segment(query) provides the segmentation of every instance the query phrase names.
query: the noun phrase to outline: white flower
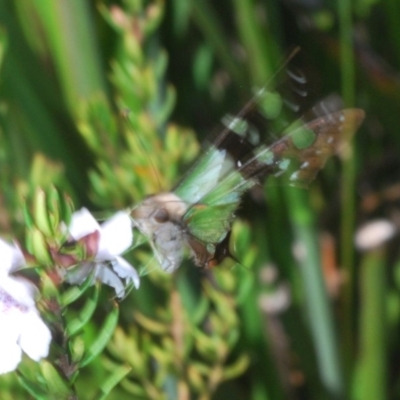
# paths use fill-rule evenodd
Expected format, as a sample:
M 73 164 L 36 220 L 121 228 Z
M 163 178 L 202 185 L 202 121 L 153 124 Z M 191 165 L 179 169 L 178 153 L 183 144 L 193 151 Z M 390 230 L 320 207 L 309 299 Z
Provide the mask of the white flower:
M 10 273 L 14 272 L 25 264 L 25 260 L 21 251 L 16 245 L 12 246 L 0 239 L 0 375 L 16 369 L 21 360 L 23 351 L 31 358 L 36 361 L 47 356 L 51 339 L 51 334 L 49 329 L 41 319 L 35 305 L 34 297 L 36 293 L 36 287 L 31 283 L 23 278 L 13 277 Z
M 93 261 L 81 263 L 71 271 L 66 278 L 68 282 L 74 284 L 80 284 L 92 273 L 93 277 L 114 288 L 117 296 L 122 298 L 125 294 L 125 287 L 131 283 L 138 289 L 140 282 L 139 275 L 132 265 L 119 256 L 131 246 L 133 240 L 132 223 L 129 214 L 125 212 L 118 212 L 112 217 L 101 225 L 100 225 L 85 207 L 73 214 L 69 228 L 69 233 L 74 240 L 78 240 L 95 232 L 99 232 L 96 254 Z
M 389 240 L 395 235 L 397 230 L 395 225 L 391 221 L 384 219 L 377 219 L 368 222 L 361 226 L 356 232 L 354 240 L 356 246 L 359 250 L 364 251 L 375 249 L 382 245 Z

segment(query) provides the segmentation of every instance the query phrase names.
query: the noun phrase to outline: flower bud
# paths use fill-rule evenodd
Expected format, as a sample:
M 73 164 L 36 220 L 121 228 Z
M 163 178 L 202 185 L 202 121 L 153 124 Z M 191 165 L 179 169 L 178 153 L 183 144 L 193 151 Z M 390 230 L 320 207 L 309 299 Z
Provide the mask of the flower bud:
M 28 250 L 37 260 L 40 264 L 48 266 L 52 264 L 52 258 L 49 251 L 46 241 L 45 237 L 41 231 L 36 228 L 32 228 L 28 233 L 27 242 Z
M 35 195 L 34 202 L 33 215 L 35 223 L 37 227 L 44 235 L 48 237 L 52 237 L 54 233 L 52 225 L 50 220 L 46 193 L 42 189 L 38 189 Z

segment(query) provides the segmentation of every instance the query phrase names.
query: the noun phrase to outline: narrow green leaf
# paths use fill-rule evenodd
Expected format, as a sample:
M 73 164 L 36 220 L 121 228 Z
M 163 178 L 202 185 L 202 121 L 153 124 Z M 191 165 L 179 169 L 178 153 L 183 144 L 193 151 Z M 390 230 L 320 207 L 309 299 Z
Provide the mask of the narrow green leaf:
M 91 297 L 88 298 L 82 310 L 79 315 L 69 322 L 66 329 L 69 336 L 72 336 L 77 333 L 80 332 L 87 323 L 92 317 L 97 305 L 100 289 L 100 285 L 96 285 Z
M 38 228 L 33 227 L 29 233 L 30 241 L 30 246 L 29 251 L 34 255 L 41 265 L 51 265 L 53 261 L 48 248 L 46 240 L 42 232 Z
M 101 386 L 100 388 L 103 393 L 103 394 L 96 397 L 98 400 L 102 400 L 106 398 L 114 387 L 120 382 L 124 379 L 124 378 L 132 369 L 131 367 L 127 366 L 122 366 L 120 367 L 115 369 L 112 373 L 105 381 Z
M 209 311 L 210 303 L 209 299 L 205 296 L 201 296 L 199 301 L 196 304 L 196 308 L 193 312 L 188 315 L 190 319 L 194 325 L 199 325 L 204 319 Z
M 388 352 L 387 345 L 387 319 L 386 298 L 387 290 L 386 279 L 387 269 L 385 263 L 385 252 L 381 250 L 377 250 L 367 254 L 363 258 L 360 270 L 360 303 L 361 309 L 359 325 L 360 327 L 360 333 L 358 353 L 358 358 L 356 362 L 356 371 L 355 378 L 353 383 L 354 399 L 387 399 L 387 356 Z
M 48 362 L 49 361 L 43 360 L 40 365 L 42 373 L 46 381 L 51 398 L 59 400 L 63 400 L 63 399 L 67 400 L 73 397 L 73 393 L 71 389 L 70 389 L 68 385 L 56 370 L 53 365 Z
M 333 317 L 328 298 L 322 274 L 318 242 L 314 224 L 312 211 L 308 199 L 308 193 L 297 189 L 286 188 L 286 194 L 290 205 L 289 209 L 291 214 L 297 245 L 302 250 L 297 252 L 297 261 L 301 267 L 302 279 L 305 296 L 305 305 L 307 309 L 307 313 L 310 317 L 308 321 L 318 359 L 320 377 L 326 388 L 327 393 L 334 398 L 341 398 L 344 392 L 342 371 L 340 365 L 334 327 Z
M 63 93 L 69 104 L 71 111 L 76 112 L 81 100 L 89 97 L 95 93 L 104 89 L 103 80 L 101 73 L 101 66 L 92 19 L 91 10 L 88 3 L 77 0 L 71 0 L 67 2 L 61 1 L 45 2 L 35 1 L 35 5 L 38 12 L 38 16 L 49 41 L 49 48 L 55 61 L 59 81 L 63 88 Z M 70 28 L 73 21 L 73 29 Z
M 34 225 L 33 218 L 31 213 L 29 209 L 29 205 L 25 198 L 24 201 L 22 203 L 22 209 L 24 220 L 25 225 L 28 230 L 32 228 Z
M 6 31 L 2 28 L 0 30 L 0 70 L 8 47 L 8 36 Z
M 208 1 L 190 1 L 192 18 L 206 38 L 209 44 L 213 49 L 223 65 L 224 65 L 234 79 L 238 84 L 245 82 L 245 78 L 240 68 L 233 58 L 232 53 L 229 49 L 229 41 L 224 32 L 215 14 L 215 10 L 211 6 Z
M 51 237 L 53 234 L 52 226 L 49 217 L 48 201 L 47 203 L 48 198 L 47 193 L 43 189 L 39 188 L 36 191 L 34 199 L 33 212 L 35 220 L 36 225 L 40 231 L 47 237 Z
M 62 294 L 61 299 L 61 303 L 62 307 L 66 307 L 80 298 L 87 290 L 91 285 L 92 287 L 93 279 L 91 275 L 83 282 L 83 284 L 79 286 L 73 286 L 68 289 Z
M 249 356 L 245 354 L 241 354 L 233 363 L 225 367 L 223 372 L 225 380 L 232 379 L 239 376 L 244 373 L 244 372 L 248 367 L 250 364 L 250 360 Z
M 36 383 L 31 382 L 31 381 L 24 377 L 21 373 L 17 373 L 17 378 L 22 387 L 35 399 L 38 400 L 49 400 L 46 392 L 43 387 L 40 386 Z
M 356 163 L 354 158 L 352 156 L 343 162 L 340 191 L 342 208 L 341 217 L 340 247 L 341 251 L 341 263 L 346 279 L 341 296 L 341 302 L 343 309 L 341 332 L 341 336 L 346 372 L 350 372 L 355 354 L 354 343 L 354 320 L 356 315 L 356 311 L 354 306 L 356 273 L 355 264 L 355 257 L 353 239 L 357 211 L 355 202 L 356 194 Z M 339 37 L 341 92 L 345 106 L 350 107 L 355 104 L 355 72 L 355 54 L 353 38 L 354 34 L 352 24 L 352 2 L 348 0 L 338 0 L 337 3 Z
M 156 120 L 157 125 L 160 126 L 167 123 L 170 116 L 175 106 L 176 100 L 176 91 L 172 86 L 168 86 L 166 90 L 165 97 L 161 100 L 163 100 L 163 104 L 157 104 L 157 111 L 154 116 Z
M 107 318 L 102 328 L 99 333 L 97 339 L 93 343 L 79 365 L 81 368 L 87 365 L 96 357 L 101 353 L 109 341 L 114 332 L 116 326 L 118 321 L 119 312 L 119 308 L 116 303 L 114 308 L 107 317 Z

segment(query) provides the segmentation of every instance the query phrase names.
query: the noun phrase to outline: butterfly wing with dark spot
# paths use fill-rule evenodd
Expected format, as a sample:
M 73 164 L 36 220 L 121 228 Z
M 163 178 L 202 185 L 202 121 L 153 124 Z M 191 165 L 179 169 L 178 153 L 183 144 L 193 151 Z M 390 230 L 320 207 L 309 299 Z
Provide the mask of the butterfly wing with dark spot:
M 260 172 L 261 176 L 271 174 L 276 175 L 287 174 L 290 185 L 306 186 L 315 178 L 319 170 L 323 168 L 328 158 L 334 154 L 340 153 L 345 156 L 345 149 L 349 150 L 349 141 L 359 127 L 365 116 L 364 110 L 359 109 L 346 109 L 320 117 L 304 125 L 294 129 L 266 150 L 272 152 L 273 156 L 273 161 L 266 167 L 260 167 Z M 256 158 L 254 161 L 259 162 Z
M 364 111 L 357 109 L 347 109 L 320 117 L 304 125 L 298 126 L 270 146 L 260 146 L 253 151 L 246 161 L 231 160 L 231 167 L 215 187 L 198 200 L 196 204 L 189 208 L 183 219 L 188 235 L 197 241 L 204 244 L 202 255 L 196 255 L 196 249 L 192 247 L 197 259 L 208 257 L 210 262 L 214 260 L 219 262 L 229 255 L 226 238 L 229 233 L 234 215 L 244 192 L 252 187 L 258 181 L 269 176 L 286 175 L 290 184 L 298 186 L 306 186 L 314 179 L 318 171 L 323 167 L 330 156 L 342 150 L 346 145 L 361 123 L 364 118 Z M 225 158 L 234 157 L 228 147 L 221 151 Z M 231 137 L 231 144 L 235 142 Z

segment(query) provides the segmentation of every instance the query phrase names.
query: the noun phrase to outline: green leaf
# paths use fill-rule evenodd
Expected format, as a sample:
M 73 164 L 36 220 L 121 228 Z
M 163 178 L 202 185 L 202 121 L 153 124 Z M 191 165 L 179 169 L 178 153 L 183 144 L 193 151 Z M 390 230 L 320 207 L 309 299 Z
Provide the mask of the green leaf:
M 28 243 L 29 245 L 28 250 L 34 255 L 41 265 L 46 266 L 52 265 L 53 260 L 48 249 L 47 243 L 45 237 L 41 231 L 34 227 L 30 230 L 28 238 L 29 242 Z
M 53 233 L 52 225 L 49 218 L 49 210 L 47 201 L 48 199 L 47 193 L 42 189 L 38 188 L 36 191 L 34 199 L 34 206 L 33 213 L 36 225 L 39 230 L 43 235 L 47 237 L 52 237 Z
M 118 321 L 119 309 L 116 303 L 114 308 L 107 317 L 105 322 L 98 335 L 97 339 L 93 342 L 88 351 L 82 360 L 79 364 L 81 368 L 87 365 L 96 357 L 101 353 L 109 341 L 114 332 L 116 326 Z
M 359 324 L 360 328 L 358 340 L 358 351 L 355 363 L 353 384 L 354 398 L 363 399 L 369 398 L 374 399 L 383 399 L 388 398 L 387 388 L 388 382 L 388 350 L 387 333 L 387 294 L 389 289 L 387 281 L 386 254 L 383 249 L 378 249 L 365 254 L 361 261 L 360 267 L 359 296 L 362 301 L 359 314 Z
M 18 371 L 17 376 L 17 378 L 22 387 L 35 399 L 38 400 L 49 400 L 48 397 L 47 393 L 43 387 L 38 385 L 37 383 L 33 383 L 33 382 L 29 380 L 20 373 Z
M 55 63 L 55 71 L 62 89 L 62 93 L 72 111 L 76 112 L 81 100 L 89 97 L 95 93 L 104 89 L 104 81 L 101 72 L 101 64 L 97 46 L 90 6 L 87 2 L 73 0 L 66 2 L 46 2 L 36 1 L 37 15 L 42 28 L 48 39 L 49 50 Z M 73 30 L 67 21 L 74 21 Z
M 77 317 L 76 317 L 67 324 L 67 332 L 70 337 L 80 332 L 92 317 L 95 310 L 97 306 L 100 289 L 100 285 L 96 285 L 91 297 L 89 297 L 84 306 L 82 310 Z
M 173 86 L 168 86 L 166 90 L 165 96 L 163 99 L 163 105 L 157 104 L 158 109 L 155 117 L 156 122 L 158 126 L 161 126 L 167 123 L 170 116 L 175 106 L 176 100 L 176 92 Z
M 32 228 L 34 225 L 34 223 L 32 215 L 29 209 L 29 206 L 27 201 L 26 200 L 22 202 L 22 209 L 24 220 L 25 225 L 28 230 Z
M 102 400 L 106 398 L 114 387 L 120 382 L 124 379 L 124 378 L 132 369 L 131 367 L 122 365 L 118 368 L 116 368 L 100 387 L 100 388 L 103 393 L 103 394 L 95 398 L 99 399 L 97 400 Z
M 6 51 L 7 53 L 8 43 L 8 36 L 6 31 L 2 28 L 0 30 L 0 69 L 1 69 L 5 55 Z
M 45 360 L 43 360 L 40 365 L 42 373 L 46 381 L 48 388 L 50 394 L 52 399 L 63 400 L 63 399 L 67 400 L 71 399 L 74 393 L 57 371 L 52 364 Z
M 73 286 L 68 289 L 62 294 L 61 299 L 61 303 L 62 307 L 66 307 L 77 300 L 86 292 L 88 288 L 92 286 L 93 280 L 93 279 L 92 275 L 89 275 L 87 279 L 84 281 L 82 285 L 78 286 Z
M 243 374 L 249 366 L 250 364 L 250 360 L 249 356 L 245 354 L 241 354 L 232 364 L 225 366 L 223 371 L 224 379 L 224 380 L 233 379 Z

